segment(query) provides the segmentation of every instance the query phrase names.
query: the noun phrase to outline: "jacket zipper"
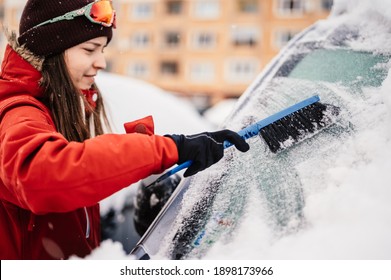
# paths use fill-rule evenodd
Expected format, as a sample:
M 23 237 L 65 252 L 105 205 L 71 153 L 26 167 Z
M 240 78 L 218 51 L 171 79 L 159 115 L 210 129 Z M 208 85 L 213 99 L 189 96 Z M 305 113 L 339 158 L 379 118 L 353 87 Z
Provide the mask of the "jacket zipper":
M 90 236 L 90 222 L 88 214 L 87 207 L 84 207 L 84 209 L 86 217 L 86 238 L 88 239 Z M 81 101 L 80 103 L 82 108 L 82 112 L 85 112 L 86 110 L 84 103 L 84 100 L 82 96 L 80 96 Z M 85 113 L 83 114 L 84 118 L 84 122 L 87 122 Z M 90 126 L 90 136 L 91 138 L 95 135 L 92 135 L 91 128 Z M 91 123 L 90 121 L 90 125 L 91 127 Z
M 85 206 L 84 209 L 86 217 L 86 238 L 89 238 L 90 236 L 90 222 L 87 209 Z

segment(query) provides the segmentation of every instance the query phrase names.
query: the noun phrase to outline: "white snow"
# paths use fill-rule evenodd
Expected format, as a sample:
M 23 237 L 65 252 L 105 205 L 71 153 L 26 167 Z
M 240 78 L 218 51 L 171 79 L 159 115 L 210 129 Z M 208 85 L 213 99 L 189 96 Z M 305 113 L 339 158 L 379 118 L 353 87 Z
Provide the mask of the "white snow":
M 183 98 L 175 97 L 174 93 L 170 93 L 148 83 L 127 77 L 105 72 L 101 72 L 97 78 L 97 83 L 104 96 L 104 99 L 107 104 L 117 132 L 124 132 L 123 125 L 124 123 L 151 115 L 153 116 L 155 125 L 155 133 L 161 135 L 171 133 L 179 133 L 188 134 L 211 128 L 211 123 L 202 118 L 191 103 Z
M 373 105 L 370 111 L 362 111 L 363 115 L 379 116 L 377 127 L 370 127 L 357 137 L 350 139 L 336 159 L 337 164 L 328 170 L 327 188 L 319 192 L 313 192 L 306 199 L 304 214 L 309 223 L 304 229 L 276 240 L 269 232 L 261 215 L 249 209 L 244 219 L 242 228 L 228 245 L 216 244 L 206 258 L 211 259 L 362 259 L 391 259 L 391 253 L 391 137 L 391 71 L 382 86 L 370 101 Z M 118 121 L 129 120 L 148 114 L 153 114 L 158 125 L 163 128 L 163 123 L 169 123 L 189 117 L 187 113 L 179 113 L 181 106 L 174 108 L 160 101 L 156 111 L 147 111 L 155 106 L 152 102 L 153 98 L 147 98 L 143 101 L 137 101 L 136 96 L 146 96 L 147 90 L 142 86 L 130 89 L 120 84 L 120 80 L 112 79 L 108 76 L 102 74 L 101 86 L 104 90 L 116 95 L 111 102 L 116 106 L 115 113 Z M 391 6 L 389 0 L 334 0 L 335 5 L 330 18 L 338 22 L 338 13 L 349 11 L 347 18 L 361 26 L 365 26 L 367 17 L 377 16 L 391 27 Z M 106 241 L 88 257 L 89 259 L 112 258 L 126 258 L 120 251 L 118 244 Z M 375 44 L 390 48 L 391 43 L 381 36 L 382 32 L 390 32 L 389 28 L 372 30 L 378 34 Z M 194 125 L 194 131 L 204 130 L 206 126 L 198 126 Z M 162 106 L 167 110 L 160 114 L 159 110 Z M 180 127 L 183 123 L 178 126 L 178 132 L 187 127 Z M 263 237 L 263 242 L 259 242 L 261 232 Z
M 229 115 L 233 109 L 237 101 L 237 99 L 231 98 L 232 99 L 227 99 L 220 101 L 212 107 L 207 110 L 203 113 L 203 116 L 209 121 L 217 127 L 219 127 L 225 120 Z

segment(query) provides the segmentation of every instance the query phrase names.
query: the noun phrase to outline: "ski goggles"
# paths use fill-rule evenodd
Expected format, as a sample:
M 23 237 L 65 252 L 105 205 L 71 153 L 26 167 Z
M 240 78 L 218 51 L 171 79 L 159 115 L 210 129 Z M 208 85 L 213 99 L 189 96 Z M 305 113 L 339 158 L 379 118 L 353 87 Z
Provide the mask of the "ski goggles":
M 71 20 L 79 16 L 84 16 L 88 18 L 91 22 L 102 25 L 106 27 L 111 27 L 116 28 L 116 13 L 113 8 L 111 0 L 97 0 L 94 2 L 90 3 L 83 7 L 79 9 L 72 11 L 66 13 L 66 14 L 51 19 L 43 22 L 33 27 L 34 28 L 64 20 Z

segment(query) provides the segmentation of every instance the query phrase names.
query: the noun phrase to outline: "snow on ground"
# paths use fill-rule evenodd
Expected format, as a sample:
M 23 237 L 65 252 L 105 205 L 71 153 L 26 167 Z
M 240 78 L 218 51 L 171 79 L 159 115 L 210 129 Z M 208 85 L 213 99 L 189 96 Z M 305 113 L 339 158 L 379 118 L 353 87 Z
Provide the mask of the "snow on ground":
M 229 115 L 233 109 L 235 104 L 238 100 L 233 98 L 231 99 L 226 99 L 219 102 L 212 107 L 205 111 L 203 115 L 205 118 L 217 127 L 219 127 Z
M 212 128 L 211 123 L 202 118 L 191 103 L 159 88 L 148 83 L 138 80 L 123 76 L 102 72 L 97 76 L 97 83 L 103 94 L 115 126 L 115 131 L 124 133 L 123 124 L 149 115 L 153 116 L 155 124 L 155 133 L 161 135 L 171 133 L 177 133 L 188 134 L 201 132 Z

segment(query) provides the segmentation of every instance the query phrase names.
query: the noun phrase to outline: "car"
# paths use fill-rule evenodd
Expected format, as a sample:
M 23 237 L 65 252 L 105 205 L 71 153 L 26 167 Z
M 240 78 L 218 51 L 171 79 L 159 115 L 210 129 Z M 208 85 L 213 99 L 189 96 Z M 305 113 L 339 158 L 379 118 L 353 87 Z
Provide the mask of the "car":
M 336 8 L 328 19 L 319 21 L 294 37 L 289 43 L 260 74 L 240 98 L 222 126 L 237 131 L 313 95 L 319 95 L 321 103 L 338 108 L 339 113 L 331 125 L 276 153 L 271 152 L 261 137 L 254 137 L 248 140 L 250 152 L 241 153 L 232 148 L 227 149 L 222 160 L 205 171 L 182 180 L 157 217 L 130 254 L 138 259 L 142 259 L 291 258 L 390 258 L 390 244 L 387 240 L 390 233 L 388 200 L 382 196 L 388 193 L 390 176 L 384 167 L 389 167 L 390 144 L 391 78 L 391 40 L 390 19 L 373 3 L 375 7 L 363 8 L 359 5 L 350 9 Z

